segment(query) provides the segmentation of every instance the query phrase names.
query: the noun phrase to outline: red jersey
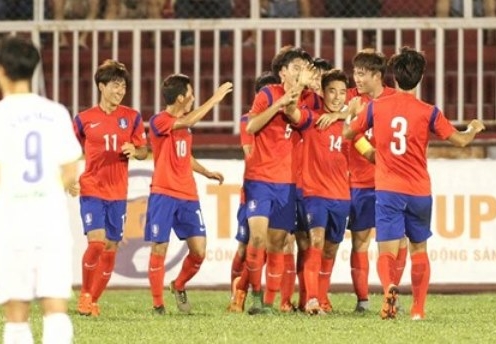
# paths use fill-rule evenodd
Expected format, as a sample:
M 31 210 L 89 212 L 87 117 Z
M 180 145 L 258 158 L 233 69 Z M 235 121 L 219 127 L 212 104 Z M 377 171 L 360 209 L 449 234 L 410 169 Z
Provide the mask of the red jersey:
M 147 146 L 146 136 L 141 115 L 136 110 L 120 105 L 112 113 L 107 114 L 98 106 L 85 110 L 74 118 L 74 130 L 83 147 L 85 155 L 85 169 L 79 180 L 81 189 L 80 194 L 84 196 L 90 196 L 108 200 L 127 200 L 128 178 L 128 160 L 122 153 L 121 147 L 126 141 L 137 147 Z
M 364 134 L 360 134 L 355 137 L 352 143 L 352 147 L 350 149 L 349 157 L 350 179 L 351 188 L 375 188 L 374 177 L 375 169 L 374 164 L 371 163 L 357 151 L 354 145 L 358 140 L 365 136 L 371 145 L 375 147 L 375 142 L 373 130 L 369 129 Z M 361 97 L 362 102 L 368 103 L 373 99 L 367 94 L 359 94 L 356 88 L 347 89 L 347 104 L 353 97 Z M 384 87 L 383 92 L 377 97 L 380 98 L 391 95 L 396 93 L 395 88 Z
M 330 126 L 322 131 L 316 128 L 315 123 L 322 114 L 315 114 L 312 125 L 307 130 L 302 131 L 303 137 L 302 182 L 303 180 L 303 194 L 305 197 L 314 196 L 328 199 L 343 200 L 350 200 L 349 172 L 348 163 L 348 158 L 351 142 L 342 136 L 343 127 L 344 121 L 339 121 L 335 122 Z
M 152 177 L 151 192 L 169 196 L 184 200 L 190 200 L 194 201 L 198 200 L 198 196 L 196 184 L 193 174 L 191 159 L 192 136 L 189 128 L 172 130 L 174 124 L 177 119 L 167 112 L 163 111 L 151 117 L 149 134 L 154 160 L 154 171 Z
M 301 117 L 299 123 L 292 125 L 282 111 L 279 111 L 266 125 L 254 135 L 254 142 L 251 156 L 246 162 L 245 179 L 273 183 L 295 183 L 295 178 L 292 168 L 292 159 L 294 144 L 292 137 L 295 129 L 309 125 L 309 120 L 311 119 L 310 112 L 305 103 L 300 101 L 298 105 L 301 111 Z M 281 97 L 286 93 L 282 85 L 270 85 L 265 87 L 256 95 L 252 108 L 250 112 L 250 116 L 256 116 L 262 113 Z
M 241 116 L 240 121 L 240 136 L 241 146 L 249 145 L 253 145 L 254 137 L 253 135 L 249 134 L 246 132 L 246 128 L 249 118 L 249 114 L 245 114 Z
M 430 178 L 427 169 L 427 162 L 426 153 L 429 137 L 429 132 L 433 132 L 440 138 L 444 140 L 453 134 L 456 130 L 449 121 L 437 107 L 423 102 L 417 99 L 412 95 L 403 92 L 399 92 L 391 97 L 375 100 L 369 104 L 367 108 L 359 114 L 356 120 L 351 122 L 350 127 L 353 131 L 364 131 L 373 126 L 376 140 L 376 172 L 375 176 L 376 190 L 390 191 L 418 196 L 427 196 L 431 194 Z

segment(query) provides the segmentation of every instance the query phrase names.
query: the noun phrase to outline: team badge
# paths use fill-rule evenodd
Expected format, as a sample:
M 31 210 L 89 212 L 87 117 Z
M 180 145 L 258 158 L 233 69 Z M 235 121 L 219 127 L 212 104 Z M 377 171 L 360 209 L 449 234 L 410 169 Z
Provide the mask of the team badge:
M 248 202 L 248 207 L 249 211 L 254 212 L 257 207 L 257 204 L 255 200 L 252 200 Z
M 128 128 L 128 122 L 126 118 L 119 118 L 118 120 L 118 124 L 119 128 L 124 129 Z
M 89 226 L 90 225 L 92 224 L 92 213 L 86 213 L 84 217 L 85 224 Z
M 308 225 L 310 225 L 312 223 L 313 217 L 311 213 L 307 213 L 307 214 L 306 216 Z
M 238 229 L 239 232 L 241 236 L 245 236 L 246 230 L 245 231 L 245 226 L 241 225 L 240 225 Z
M 159 225 L 157 224 L 153 224 L 152 227 L 152 234 L 155 238 L 158 235 L 159 231 Z

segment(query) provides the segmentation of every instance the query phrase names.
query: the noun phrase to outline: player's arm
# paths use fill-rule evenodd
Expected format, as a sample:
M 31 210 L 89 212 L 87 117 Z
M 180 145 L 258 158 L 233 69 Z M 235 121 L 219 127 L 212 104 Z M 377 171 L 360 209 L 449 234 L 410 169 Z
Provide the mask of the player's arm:
M 365 136 L 363 136 L 357 140 L 356 141 L 354 145 L 355 149 L 363 156 L 369 161 L 372 163 L 375 163 L 375 149 Z
M 448 141 L 454 145 L 458 147 L 464 147 L 473 141 L 477 133 L 478 133 L 485 129 L 484 125 L 481 121 L 477 120 L 472 120 L 467 127 L 466 131 L 459 131 L 457 130 L 452 134 L 448 137 Z
M 252 150 L 252 145 L 250 145 L 246 144 L 248 145 L 243 145 L 242 147 L 245 158 L 249 156 L 251 154 Z
M 64 189 L 64 190 L 69 191 L 74 188 L 78 185 L 77 180 L 77 176 L 78 170 L 77 161 L 74 161 L 69 163 L 61 165 L 61 178 Z
M 219 181 L 219 185 L 221 185 L 222 184 L 224 180 L 224 176 L 219 172 L 214 171 L 210 171 L 202 165 L 193 157 L 191 157 L 191 164 L 193 171 L 202 175 L 209 179 L 214 179 Z
M 190 112 L 186 115 L 179 118 L 175 121 L 172 127 L 172 130 L 182 129 L 191 127 L 199 121 L 216 105 L 224 99 L 227 94 L 232 92 L 232 82 L 226 82 L 220 86 L 210 98 L 198 108 Z
M 127 158 L 134 158 L 138 160 L 143 160 L 147 158 L 148 153 L 148 149 L 146 146 L 138 147 L 137 147 L 133 144 L 129 142 L 126 142 L 121 146 L 122 152 Z

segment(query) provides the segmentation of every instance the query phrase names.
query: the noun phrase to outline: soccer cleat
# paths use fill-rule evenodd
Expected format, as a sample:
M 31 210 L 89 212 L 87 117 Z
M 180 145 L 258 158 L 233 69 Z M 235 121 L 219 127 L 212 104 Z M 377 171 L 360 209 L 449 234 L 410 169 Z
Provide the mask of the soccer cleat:
M 100 316 L 100 309 L 98 304 L 96 303 L 92 303 L 91 306 L 91 311 L 90 315 L 93 317 L 97 317 Z
M 280 313 L 274 308 L 272 304 L 264 304 L 262 308 L 260 313 L 258 314 L 269 315 L 276 315 Z
M 159 315 L 165 315 L 166 311 L 164 305 L 159 305 L 161 306 L 153 306 L 152 312 L 154 313 L 152 314 Z
M 179 311 L 183 313 L 189 314 L 191 311 L 191 305 L 189 304 L 187 294 L 185 290 L 180 291 L 175 288 L 175 281 L 172 281 L 170 285 L 170 289 L 172 294 L 174 294 L 177 306 Z
M 317 315 L 324 314 L 320 306 L 317 298 L 312 298 L 308 300 L 305 306 L 305 313 L 309 315 Z
M 333 309 L 331 303 L 329 302 L 325 302 L 320 304 L 321 311 L 326 314 L 328 314 L 332 313 Z
M 354 312 L 359 313 L 363 313 L 368 311 L 370 306 L 369 305 L 369 301 L 367 300 L 359 300 L 361 301 L 357 301 L 357 303 Z
M 91 307 L 92 303 L 92 298 L 90 294 L 88 293 L 81 293 L 78 302 L 77 310 L 80 315 L 84 315 L 87 316 L 91 315 L 91 311 L 92 311 Z
M 382 307 L 380 313 L 381 318 L 384 319 L 394 319 L 396 316 L 397 312 L 396 303 L 397 305 L 398 295 L 399 291 L 397 286 L 393 284 L 391 284 L 388 288 L 388 289 L 385 295 L 384 294 L 384 299 Z
M 424 315 L 418 314 L 412 314 L 411 316 L 411 320 L 416 321 L 424 320 L 425 316 L 424 318 Z
M 261 291 L 257 291 L 259 292 L 252 291 L 251 296 L 252 301 L 252 305 L 248 310 L 248 314 L 251 315 L 261 314 L 262 312 L 263 305 L 262 301 L 263 297 L 263 292 Z
M 241 313 L 244 311 L 244 307 L 247 294 L 246 291 L 242 290 L 236 290 L 234 295 L 227 309 L 228 312 L 237 313 Z
M 297 311 L 298 309 L 295 305 L 288 301 L 287 301 L 280 305 L 280 312 L 283 313 L 292 313 Z

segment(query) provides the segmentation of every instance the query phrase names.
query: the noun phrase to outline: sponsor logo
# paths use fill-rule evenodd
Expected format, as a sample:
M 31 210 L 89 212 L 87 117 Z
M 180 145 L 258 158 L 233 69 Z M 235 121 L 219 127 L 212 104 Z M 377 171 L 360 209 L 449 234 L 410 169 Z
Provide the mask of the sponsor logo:
M 98 122 L 96 123 L 90 123 L 90 128 L 92 129 L 100 125 L 102 123 Z

